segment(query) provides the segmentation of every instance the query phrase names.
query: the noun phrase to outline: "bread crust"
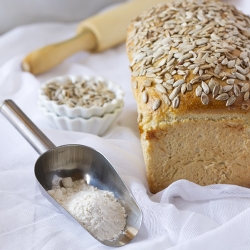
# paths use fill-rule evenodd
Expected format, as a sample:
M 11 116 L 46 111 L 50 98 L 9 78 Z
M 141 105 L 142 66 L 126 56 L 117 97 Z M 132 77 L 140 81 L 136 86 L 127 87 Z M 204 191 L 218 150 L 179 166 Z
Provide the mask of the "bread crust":
M 168 80 L 161 72 L 156 72 L 154 77 L 146 76 L 140 67 L 142 61 L 135 62 L 136 57 L 147 44 L 151 37 L 140 37 L 143 31 L 143 27 L 147 27 L 150 16 L 155 27 L 160 24 L 162 28 L 166 22 L 173 19 L 169 18 L 164 21 L 159 20 L 159 13 L 164 13 L 168 16 L 174 8 L 185 9 L 185 5 L 189 6 L 187 0 L 180 3 L 174 3 L 172 7 L 164 4 L 155 7 L 134 20 L 128 28 L 127 47 L 127 52 L 131 65 L 132 74 L 131 78 L 133 93 L 137 103 L 139 132 L 141 137 L 141 142 L 147 173 L 149 186 L 152 193 L 160 191 L 175 181 L 181 179 L 187 179 L 201 185 L 207 185 L 217 183 L 227 183 L 250 187 L 249 179 L 250 167 L 247 158 L 250 152 L 250 101 L 243 87 L 249 85 L 249 73 L 244 74 L 244 80 L 236 78 L 234 74 L 240 68 L 231 68 L 221 64 L 224 59 L 238 62 L 243 55 L 240 47 L 236 47 L 227 53 L 220 52 L 220 60 L 201 75 L 195 74 L 194 69 L 185 68 L 186 72 L 185 79 L 182 74 L 174 74 L 172 78 L 174 82 L 184 78 L 186 84 L 191 83 L 192 89 L 183 93 L 179 91 L 178 95 L 179 103 L 178 107 L 174 107 L 173 100 L 166 104 L 164 96 L 169 97 L 175 88 L 167 89 L 165 94 L 156 88 L 157 81 L 164 83 Z M 197 95 L 196 89 L 204 81 L 208 87 L 212 78 L 220 88 L 220 94 L 228 93 L 228 100 L 216 100 L 211 87 L 209 93 L 204 93 L 209 101 L 205 105 Z M 171 68 L 167 69 L 167 60 L 171 51 L 178 53 L 179 48 L 174 44 L 169 51 L 149 65 L 152 69 L 160 69 L 168 73 L 187 62 L 189 58 L 180 62 L 176 59 Z M 202 8 L 218 9 L 221 18 L 226 18 L 224 9 L 245 21 L 247 27 L 250 27 L 249 17 L 244 15 L 228 4 L 218 2 L 210 5 L 205 1 Z M 231 85 L 227 82 L 230 77 L 225 77 L 226 74 L 234 77 L 234 83 L 232 89 L 226 93 L 222 91 L 223 87 Z M 240 67 L 249 72 L 248 58 Z M 203 46 L 197 46 L 191 50 L 198 55 Z M 214 73 L 216 65 L 220 64 L 220 71 L 224 73 L 219 75 Z M 166 27 L 164 37 L 174 37 Z M 242 39 L 247 38 L 248 32 L 240 30 Z M 152 80 L 152 85 L 148 87 L 144 84 L 147 79 Z M 230 96 L 235 96 L 233 103 L 227 106 Z M 145 102 L 142 96 L 145 90 L 149 99 Z M 156 100 L 160 101 L 160 106 L 154 110 Z M 159 67 L 159 63 L 166 58 L 166 63 Z M 216 53 L 208 51 L 209 58 Z M 201 79 L 205 75 L 209 75 L 208 79 Z M 249 57 L 248 48 L 244 48 Z M 215 30 L 215 35 L 221 34 Z M 182 37 L 192 37 L 188 34 Z M 139 43 L 135 38 L 139 36 Z M 198 21 L 195 25 L 201 25 Z M 142 24 L 138 29 L 138 23 Z M 218 52 L 224 49 L 217 49 Z M 213 21 L 208 19 L 208 23 Z M 194 1 L 193 5 L 198 4 Z M 216 152 L 220 152 L 218 156 Z

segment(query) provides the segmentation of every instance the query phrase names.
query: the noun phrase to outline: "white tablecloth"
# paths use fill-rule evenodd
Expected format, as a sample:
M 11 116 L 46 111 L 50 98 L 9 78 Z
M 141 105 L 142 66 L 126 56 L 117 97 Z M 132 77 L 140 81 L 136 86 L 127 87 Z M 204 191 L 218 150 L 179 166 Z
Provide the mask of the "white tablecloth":
M 149 194 L 136 120 L 137 114 L 135 101 L 133 97 L 130 85 L 130 74 L 124 44 L 100 54 L 90 54 L 83 52 L 73 56 L 53 70 L 38 77 L 21 71 L 20 63 L 25 54 L 47 44 L 68 38 L 74 35 L 76 24 L 46 23 L 48 24 L 36 24 L 20 27 L 0 36 L 0 102 L 9 98 L 15 101 L 18 105 L 31 119 L 57 146 L 70 143 L 82 144 L 93 147 L 105 155 L 115 167 L 141 207 L 143 212 L 143 221 L 141 229 L 135 239 L 122 249 L 126 250 L 139 249 L 147 250 L 158 249 L 227 250 L 250 250 L 250 190 L 245 188 L 231 185 L 215 185 L 202 187 L 185 180 L 177 181 L 164 190 L 154 195 Z M 23 249 L 28 250 L 55 250 L 84 249 L 89 250 L 110 249 L 94 239 L 83 229 L 77 227 L 56 208 L 43 197 L 37 187 L 37 183 L 33 171 L 38 154 L 32 148 L 4 117 L 0 114 L 0 249 L 7 250 Z M 125 92 L 125 106 L 122 113 L 114 125 L 104 136 L 100 137 L 89 134 L 78 132 L 56 130 L 47 121 L 37 107 L 37 94 L 41 82 L 54 76 L 69 74 L 82 74 L 86 72 L 102 76 L 112 80 L 121 85 Z M 250 13 L 250 2 L 247 0 L 231 1 L 246 13 Z

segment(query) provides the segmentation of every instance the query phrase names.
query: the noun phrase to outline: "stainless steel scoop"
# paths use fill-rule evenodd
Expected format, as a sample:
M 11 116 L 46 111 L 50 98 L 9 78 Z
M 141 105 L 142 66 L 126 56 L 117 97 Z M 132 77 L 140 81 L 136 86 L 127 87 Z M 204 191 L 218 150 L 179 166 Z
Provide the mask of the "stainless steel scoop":
M 57 202 L 46 191 L 51 189 L 54 181 L 59 180 L 65 177 L 72 177 L 72 180 L 85 179 L 87 183 L 103 190 L 107 190 L 113 192 L 115 196 L 124 207 L 127 215 L 127 220 L 124 234 L 120 235 L 116 240 L 110 241 L 98 241 L 105 245 L 115 247 L 123 246 L 132 240 L 138 232 L 140 228 L 142 219 L 142 212 L 131 194 L 110 162 L 100 153 L 92 148 L 81 145 L 67 145 L 56 147 L 36 126 L 21 110 L 12 100 L 5 100 L 0 107 L 0 111 L 15 127 L 41 156 L 38 159 L 35 164 L 35 175 L 38 181 L 38 185 L 42 193 L 52 204 L 58 208 L 72 220 L 82 226 Z M 94 237 L 94 236 L 90 231 L 89 233 Z

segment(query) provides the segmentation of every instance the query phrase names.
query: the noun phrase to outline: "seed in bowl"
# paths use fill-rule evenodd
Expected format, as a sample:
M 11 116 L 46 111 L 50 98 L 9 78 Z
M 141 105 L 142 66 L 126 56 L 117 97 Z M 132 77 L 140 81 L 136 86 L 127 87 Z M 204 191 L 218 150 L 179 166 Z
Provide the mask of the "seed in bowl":
M 115 93 L 108 89 L 107 85 L 100 79 L 90 79 L 78 78 L 77 80 L 73 80 L 69 78 L 66 82 L 54 81 L 48 83 L 44 86 L 43 90 L 45 94 L 50 100 L 54 100 L 59 105 L 65 104 L 72 108 L 78 106 L 80 106 L 88 108 L 93 106 L 97 106 L 102 107 L 106 103 L 110 103 L 115 97 Z

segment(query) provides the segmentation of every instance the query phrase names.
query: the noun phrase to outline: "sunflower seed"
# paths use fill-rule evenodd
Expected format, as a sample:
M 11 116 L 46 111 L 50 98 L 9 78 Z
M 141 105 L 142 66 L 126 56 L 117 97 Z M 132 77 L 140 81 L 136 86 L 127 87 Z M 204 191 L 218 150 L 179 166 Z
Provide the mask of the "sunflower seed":
M 201 66 L 200 65 L 200 69 L 206 70 L 204 69 L 209 69 L 213 66 L 210 64 L 206 64 Z
M 236 64 L 237 66 L 241 65 L 242 61 L 240 58 L 237 58 L 236 60 Z
M 247 92 L 248 91 L 250 87 L 249 83 L 245 83 L 241 89 L 241 92 Z
M 235 95 L 238 96 L 239 96 L 241 92 L 239 87 L 235 84 L 234 85 L 233 90 Z
M 220 63 L 223 65 L 227 65 L 228 63 L 228 59 L 226 58 Z
M 177 96 L 173 99 L 172 104 L 173 109 L 174 108 L 178 108 L 180 101 L 179 96 Z
M 146 91 L 143 91 L 142 94 L 142 101 L 145 103 L 149 102 L 148 101 L 148 95 Z
M 233 89 L 233 85 L 227 85 L 222 87 L 223 92 L 228 92 Z
M 172 85 L 173 85 L 174 81 L 174 79 L 170 79 L 165 82 Z
M 159 67 L 160 67 L 164 65 L 165 63 L 166 65 L 167 58 L 162 59 L 159 63 L 158 66 Z
M 191 83 L 187 83 L 187 91 L 192 91 L 192 87 Z
M 226 81 L 228 83 L 226 84 L 233 85 L 235 81 L 235 79 L 229 79 Z
M 178 60 L 180 62 L 181 62 L 194 56 L 190 53 L 188 53 L 186 54 L 181 56 Z
M 164 75 L 166 79 L 172 79 L 172 75 L 169 73 L 167 73 Z
M 171 101 L 180 93 L 181 87 L 182 86 L 179 86 L 177 87 L 173 90 L 169 96 L 169 98 Z
M 208 105 L 209 101 L 209 99 L 207 95 L 208 94 L 206 94 L 203 92 L 202 91 L 201 97 L 201 101 L 204 105 Z
M 213 77 L 212 76 L 212 75 L 205 74 L 207 75 L 202 75 L 201 78 L 202 81 L 205 81 Z
M 199 85 L 196 89 L 196 94 L 197 98 L 199 96 L 201 96 L 202 92 L 202 87 L 200 86 Z
M 213 89 L 212 96 L 213 94 L 213 98 L 215 98 L 219 93 L 220 89 L 220 85 L 215 85 Z
M 168 63 L 172 58 L 174 54 L 174 53 L 175 52 L 171 51 L 170 50 L 167 60 Z
M 222 67 L 219 63 L 215 68 L 214 71 L 215 74 L 219 75 L 221 71 Z
M 154 78 L 156 79 L 154 81 L 157 83 L 162 83 L 163 81 L 163 79 Z
M 169 84 L 166 82 L 162 83 L 162 85 L 168 90 L 172 90 L 173 89 L 173 85 Z
M 229 68 L 233 68 L 235 65 L 236 60 L 235 62 L 235 60 L 231 60 L 229 61 L 228 62 L 227 67 Z
M 233 95 L 227 100 L 226 105 L 226 106 L 230 106 L 231 105 L 236 101 L 236 97 Z
M 174 63 L 175 59 L 176 58 L 172 58 L 169 62 L 168 61 L 166 65 L 169 66 L 170 66 Z
M 152 80 L 148 79 L 147 79 L 143 81 L 144 86 L 149 87 L 151 87 L 152 84 Z
M 240 57 L 241 59 L 245 59 L 248 55 L 248 53 L 246 52 L 241 52 Z
M 235 67 L 237 70 L 239 72 L 244 75 L 247 73 L 245 69 L 244 69 L 240 66 L 236 65 Z
M 225 75 L 228 79 L 229 78 L 235 79 L 236 77 L 236 76 L 230 73 L 226 72 Z
M 156 99 L 154 103 L 153 104 L 152 109 L 153 107 L 153 111 L 155 111 L 159 108 L 161 104 L 161 100 L 160 99 Z
M 174 58 L 178 59 L 179 58 L 183 56 L 183 54 L 178 52 L 174 54 Z
M 132 82 L 132 85 L 134 89 L 137 89 L 138 87 L 138 83 L 139 82 L 136 81 Z
M 198 76 L 194 78 L 189 82 L 192 84 L 194 84 L 200 82 L 202 80 L 200 76 Z
M 155 87 L 156 87 L 156 90 L 162 93 L 165 93 L 166 95 L 167 92 L 163 85 L 158 83 L 157 83 Z
M 245 81 L 246 79 L 246 77 L 238 72 L 235 72 L 234 74 L 236 77 L 237 78 L 240 80 Z
M 181 85 L 181 93 L 184 94 L 185 94 L 185 93 L 187 89 L 187 83 L 186 85 L 185 83 Z
M 183 84 L 184 83 L 184 79 L 179 79 L 181 80 L 177 80 L 173 85 L 173 87 L 176 87 Z
M 196 45 L 202 45 L 207 43 L 208 41 L 208 39 L 206 38 L 201 38 L 203 39 L 196 40 L 195 44 L 196 42 Z
M 193 71 L 193 73 L 194 75 L 198 73 L 199 69 L 198 65 Z
M 202 76 L 204 72 L 204 70 L 200 69 L 199 71 L 199 75 Z
M 227 93 L 223 93 L 219 95 L 215 98 L 217 100 L 224 101 L 229 99 L 229 95 Z
M 199 64 L 192 64 L 188 66 L 189 71 L 190 70 L 194 70 L 195 68 L 199 66 Z
M 202 81 L 201 86 L 205 94 L 208 94 L 209 92 L 209 88 L 206 82 Z
M 164 102 L 167 106 L 170 106 L 171 104 L 171 102 L 168 96 L 166 95 L 162 95 L 162 98 Z
M 209 90 L 212 94 L 213 89 L 215 85 L 215 81 L 211 78 L 208 84 Z
M 249 97 L 250 94 L 248 90 L 246 93 L 245 91 L 244 97 L 244 101 L 246 101 L 250 98 Z

